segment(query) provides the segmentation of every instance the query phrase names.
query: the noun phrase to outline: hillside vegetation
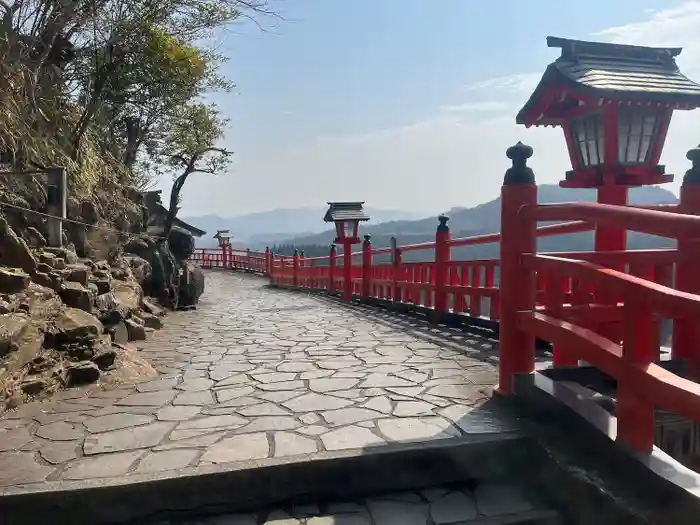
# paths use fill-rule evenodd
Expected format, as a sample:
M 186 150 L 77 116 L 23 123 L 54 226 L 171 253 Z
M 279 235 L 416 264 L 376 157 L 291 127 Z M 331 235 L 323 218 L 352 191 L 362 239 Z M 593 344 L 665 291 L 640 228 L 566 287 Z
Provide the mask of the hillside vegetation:
M 100 210 L 102 219 L 114 224 L 142 213 L 133 206 L 132 190 L 143 189 L 162 171 L 183 172 L 195 152 L 209 152 L 221 135 L 224 122 L 216 107 L 201 98 L 208 91 L 231 88 L 232 84 L 217 73 L 223 58 L 215 53 L 214 37 L 218 29 L 244 16 L 267 12 L 264 0 L 1 0 L 0 7 L 0 169 L 19 171 L 50 167 L 65 167 L 69 175 L 71 205 L 68 214 L 83 219 L 78 203 L 89 200 Z M 47 200 L 39 179 L 3 175 L 0 199 L 40 211 Z M 204 170 L 216 168 L 220 155 L 198 156 Z

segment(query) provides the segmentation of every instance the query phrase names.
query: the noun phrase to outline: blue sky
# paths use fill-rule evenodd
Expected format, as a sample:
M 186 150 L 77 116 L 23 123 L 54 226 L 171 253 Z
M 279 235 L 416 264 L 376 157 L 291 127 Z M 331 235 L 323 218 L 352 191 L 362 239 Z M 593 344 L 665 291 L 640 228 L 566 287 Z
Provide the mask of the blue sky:
M 527 130 L 514 125 L 514 117 L 547 65 L 559 52 L 546 47 L 546 35 L 656 45 L 680 45 L 686 47 L 678 63 L 686 74 L 700 81 L 700 1 L 659 0 L 590 0 L 584 2 L 493 0 L 486 2 L 463 0 L 419 1 L 379 0 L 273 0 L 272 5 L 284 19 L 259 19 L 263 32 L 250 22 L 237 23 L 222 34 L 219 51 L 229 58 L 223 72 L 237 84 L 235 92 L 213 97 L 231 121 L 224 143 L 237 153 L 229 174 L 193 177 L 184 191 L 183 215 L 214 213 L 226 216 L 286 206 L 322 205 L 326 200 L 360 198 L 377 207 L 437 213 L 453 206 L 472 206 L 496 196 L 505 165 L 504 149 L 518 138 L 537 147 L 533 165 L 546 171 L 537 177 L 540 182 L 557 182 L 567 167 L 561 131 Z M 676 173 L 686 168 L 682 152 L 700 141 L 700 113 L 673 121 L 667 149 Z

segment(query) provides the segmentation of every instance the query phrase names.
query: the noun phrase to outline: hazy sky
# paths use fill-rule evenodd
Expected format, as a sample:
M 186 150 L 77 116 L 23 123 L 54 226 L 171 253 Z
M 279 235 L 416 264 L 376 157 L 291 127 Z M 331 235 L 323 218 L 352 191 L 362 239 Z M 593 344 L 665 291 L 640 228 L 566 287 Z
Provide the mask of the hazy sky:
M 286 20 L 261 20 L 265 33 L 250 23 L 236 25 L 223 37 L 220 51 L 229 58 L 224 71 L 237 85 L 235 92 L 215 97 L 231 122 L 224 144 L 236 154 L 229 173 L 192 176 L 184 190 L 183 215 L 217 214 L 227 216 L 276 208 L 324 204 L 328 200 L 364 200 L 373 207 L 410 210 L 432 215 L 455 206 L 472 206 L 497 196 L 506 166 L 505 149 L 520 139 L 536 148 L 531 164 L 540 183 L 556 183 L 570 167 L 561 129 L 527 129 L 514 123 L 515 114 L 527 99 L 547 65 L 559 55 L 560 50 L 546 48 L 547 35 L 646 45 L 685 47 L 677 62 L 685 74 L 700 82 L 700 0 L 587 0 L 581 3 L 558 0 L 422 0 L 281 0 L 272 3 Z M 675 113 L 662 160 L 678 180 L 668 188 L 676 193 L 683 173 L 689 166 L 684 153 L 700 142 L 700 111 Z

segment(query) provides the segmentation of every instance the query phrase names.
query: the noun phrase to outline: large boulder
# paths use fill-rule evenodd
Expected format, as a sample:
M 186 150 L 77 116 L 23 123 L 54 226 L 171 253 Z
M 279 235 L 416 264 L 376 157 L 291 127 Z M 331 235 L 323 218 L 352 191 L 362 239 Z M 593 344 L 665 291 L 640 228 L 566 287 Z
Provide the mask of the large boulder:
M 37 262 L 24 240 L 17 236 L 4 217 L 0 217 L 0 264 L 10 267 L 22 269 L 29 274 L 33 274 L 36 270 Z
M 101 322 L 93 315 L 80 309 L 69 307 L 62 311 L 55 319 L 54 324 L 59 339 L 67 342 L 86 339 L 96 339 L 104 332 L 104 328 Z
M 66 281 L 62 283 L 59 293 L 60 297 L 67 306 L 80 309 L 91 313 L 94 295 L 88 289 L 78 282 Z
M 204 290 L 204 274 L 200 267 L 190 263 L 184 263 L 182 270 L 182 274 L 180 278 L 179 294 L 178 307 L 184 308 L 196 305 Z
M 0 292 L 2 293 L 13 294 L 23 292 L 29 287 L 30 281 L 30 276 L 23 271 L 14 269 L 0 267 Z
M 137 255 L 127 254 L 122 257 L 128 265 L 135 280 L 143 287 L 149 282 L 152 276 L 152 269 L 149 261 Z

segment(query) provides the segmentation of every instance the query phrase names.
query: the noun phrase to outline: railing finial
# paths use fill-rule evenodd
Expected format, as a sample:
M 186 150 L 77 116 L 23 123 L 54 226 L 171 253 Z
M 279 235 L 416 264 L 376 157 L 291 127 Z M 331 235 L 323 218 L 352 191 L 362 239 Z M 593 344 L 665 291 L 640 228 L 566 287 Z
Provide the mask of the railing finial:
M 700 143 L 698 146 L 689 150 L 686 155 L 686 158 L 692 162 L 692 166 L 685 174 L 683 180 L 683 184 L 700 184 Z
M 300 255 L 299 254 L 299 250 L 295 248 L 294 251 L 293 255 L 296 256 Z
M 503 185 L 530 184 L 535 184 L 535 178 L 533 170 L 527 166 L 527 161 L 533 154 L 533 148 L 524 144 L 520 141 L 516 144 L 508 148 L 505 155 L 512 160 L 512 167 L 507 170 L 504 179 Z
M 448 224 L 449 218 L 446 214 L 442 214 L 438 216 L 438 218 L 439 224 L 437 228 L 437 232 L 450 232 Z
M 364 240 L 363 244 L 370 244 L 371 242 L 371 235 L 369 234 L 365 234 L 364 236 Z

